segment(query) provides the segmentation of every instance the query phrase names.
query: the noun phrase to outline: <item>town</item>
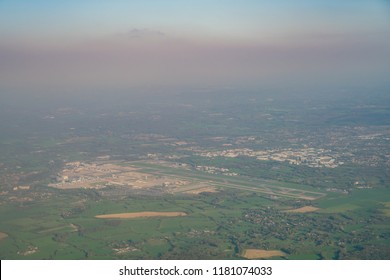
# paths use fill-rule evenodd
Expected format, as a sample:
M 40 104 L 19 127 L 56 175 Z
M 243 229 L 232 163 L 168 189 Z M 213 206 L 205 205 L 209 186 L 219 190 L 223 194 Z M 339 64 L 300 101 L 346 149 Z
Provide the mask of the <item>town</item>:
M 294 165 L 304 165 L 315 168 L 325 167 L 328 168 L 335 168 L 345 163 L 337 160 L 340 155 L 329 150 L 312 148 L 292 149 L 293 148 L 284 149 L 260 150 L 256 151 L 246 148 L 239 148 L 237 149 L 231 149 L 219 151 L 204 151 L 198 154 L 198 155 L 211 158 L 218 157 L 227 157 L 234 158 L 242 156 L 250 157 L 254 157 L 259 160 L 269 160 L 283 162 L 287 162 Z

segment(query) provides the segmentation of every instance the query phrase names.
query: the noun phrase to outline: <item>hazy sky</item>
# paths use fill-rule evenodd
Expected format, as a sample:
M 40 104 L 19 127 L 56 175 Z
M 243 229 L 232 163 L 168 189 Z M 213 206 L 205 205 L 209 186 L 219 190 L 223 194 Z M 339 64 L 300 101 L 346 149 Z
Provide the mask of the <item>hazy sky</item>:
M 124 1 L 116 0 L 70 0 L 62 1 L 0 0 L 0 89 L 81 88 L 118 87 L 199 86 L 260 86 L 264 84 L 320 84 L 387 83 L 390 66 L 390 1 L 381 0 L 296 0 L 195 0 L 191 1 L 181 0 L 156 1 L 140 0 Z

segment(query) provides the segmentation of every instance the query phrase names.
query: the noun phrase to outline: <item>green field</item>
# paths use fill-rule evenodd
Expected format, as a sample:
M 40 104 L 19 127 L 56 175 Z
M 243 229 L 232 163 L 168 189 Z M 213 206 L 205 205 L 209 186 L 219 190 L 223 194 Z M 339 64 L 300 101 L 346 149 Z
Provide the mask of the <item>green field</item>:
M 389 104 L 388 88 L 351 88 L 342 94 L 329 88 L 329 94 L 312 95 L 317 89 L 302 95 L 286 90 L 249 89 L 198 93 L 194 96 L 183 93 L 140 95 L 135 99 L 123 94 L 108 96 L 101 94 L 81 97 L 77 94 L 58 100 L 27 98 L 14 99 L 11 93 L 0 106 L 0 259 L 241 259 L 246 249 L 279 250 L 286 254 L 280 259 L 390 259 L 390 188 L 389 149 L 390 125 L 387 115 Z M 187 216 L 126 219 L 97 219 L 95 215 L 146 212 L 185 212 Z M 85 173 L 73 182 L 75 189 L 61 189 L 68 164 L 77 161 L 82 162 Z M 128 175 L 107 172 L 102 178 L 90 165 L 108 162 L 129 166 Z M 79 181 L 92 183 L 77 186 Z
M 320 191 L 312 187 L 269 180 L 250 179 L 242 176 L 232 177 L 170 167 L 142 162 L 132 162 L 131 165 L 139 167 L 141 172 L 157 175 L 174 176 L 194 182 L 206 182 L 218 188 L 219 192 L 191 195 L 180 192 L 157 196 L 129 195 L 117 198 L 96 196 L 92 190 L 57 190 L 41 187 L 40 191 L 52 193 L 51 197 L 31 202 L 4 202 L 0 205 L 1 221 L 0 231 L 9 235 L 0 240 L 0 259 L 240 259 L 243 251 L 249 248 L 269 250 L 280 250 L 286 254 L 285 259 L 373 259 L 389 258 L 390 246 L 389 238 L 390 226 L 388 212 L 389 195 L 387 189 L 356 190 L 349 194 L 337 194 Z M 188 216 L 176 217 L 155 217 L 131 219 L 96 219 L 96 215 L 142 211 L 174 211 L 185 212 Z M 316 213 L 286 213 L 285 210 L 310 205 L 320 208 Z M 313 198 L 308 201 L 301 196 Z

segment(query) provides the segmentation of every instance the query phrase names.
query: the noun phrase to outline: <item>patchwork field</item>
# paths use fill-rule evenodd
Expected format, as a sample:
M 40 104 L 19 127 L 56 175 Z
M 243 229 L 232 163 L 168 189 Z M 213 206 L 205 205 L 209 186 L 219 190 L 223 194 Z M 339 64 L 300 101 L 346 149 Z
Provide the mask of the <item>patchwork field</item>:
M 389 218 L 384 211 L 388 209 L 389 194 L 386 188 L 356 190 L 349 194 L 334 193 L 304 185 L 272 180 L 264 180 L 241 176 L 229 176 L 221 174 L 213 174 L 172 165 L 162 161 L 131 161 L 133 162 L 97 163 L 91 170 L 106 169 L 98 179 L 103 183 L 103 178 L 121 178 L 125 176 L 127 185 L 103 184 L 97 188 L 63 188 L 39 186 L 40 194 L 45 192 L 34 201 L 18 200 L 1 204 L 2 222 L 2 232 L 0 246 L 0 258 L 5 259 L 243 259 L 267 259 L 271 258 L 306 259 L 388 258 L 390 249 L 388 244 Z M 131 192 L 114 196 L 101 195 L 101 190 L 114 190 L 123 188 L 131 190 L 147 190 L 143 193 Z M 68 173 L 67 181 L 83 177 L 86 181 L 90 175 L 80 172 Z M 36 187 L 29 190 L 17 190 L 22 195 L 33 197 Z M 134 187 L 138 180 L 145 181 L 148 186 L 140 188 Z M 172 184 L 168 182 L 186 182 L 181 184 Z M 83 168 L 96 163 L 83 164 Z M 69 182 L 57 182 L 66 186 Z M 156 188 L 162 192 L 153 192 Z

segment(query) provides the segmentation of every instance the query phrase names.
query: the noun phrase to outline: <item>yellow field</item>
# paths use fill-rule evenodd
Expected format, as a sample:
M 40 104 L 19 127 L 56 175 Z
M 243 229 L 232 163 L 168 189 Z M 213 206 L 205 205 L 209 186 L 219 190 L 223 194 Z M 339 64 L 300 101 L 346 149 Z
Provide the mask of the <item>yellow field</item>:
M 297 208 L 298 209 L 293 209 L 285 211 L 285 212 L 294 213 L 304 213 L 313 212 L 318 210 L 320 209 L 312 206 L 303 206 L 305 207 Z
M 4 239 L 9 236 L 5 233 L 1 232 L 0 233 L 0 240 Z
M 383 205 L 387 208 L 382 210 L 382 211 L 386 216 L 390 216 L 390 202 L 383 202 Z
M 113 214 L 99 215 L 95 216 L 96 218 L 109 219 L 131 219 L 135 218 L 156 217 L 171 217 L 184 216 L 188 215 L 184 212 L 133 212 L 129 213 L 121 213 Z
M 251 249 L 245 249 L 243 255 L 241 255 L 245 258 L 250 259 L 268 259 L 274 257 L 281 257 L 286 256 L 286 254 L 279 250 L 269 250 Z

